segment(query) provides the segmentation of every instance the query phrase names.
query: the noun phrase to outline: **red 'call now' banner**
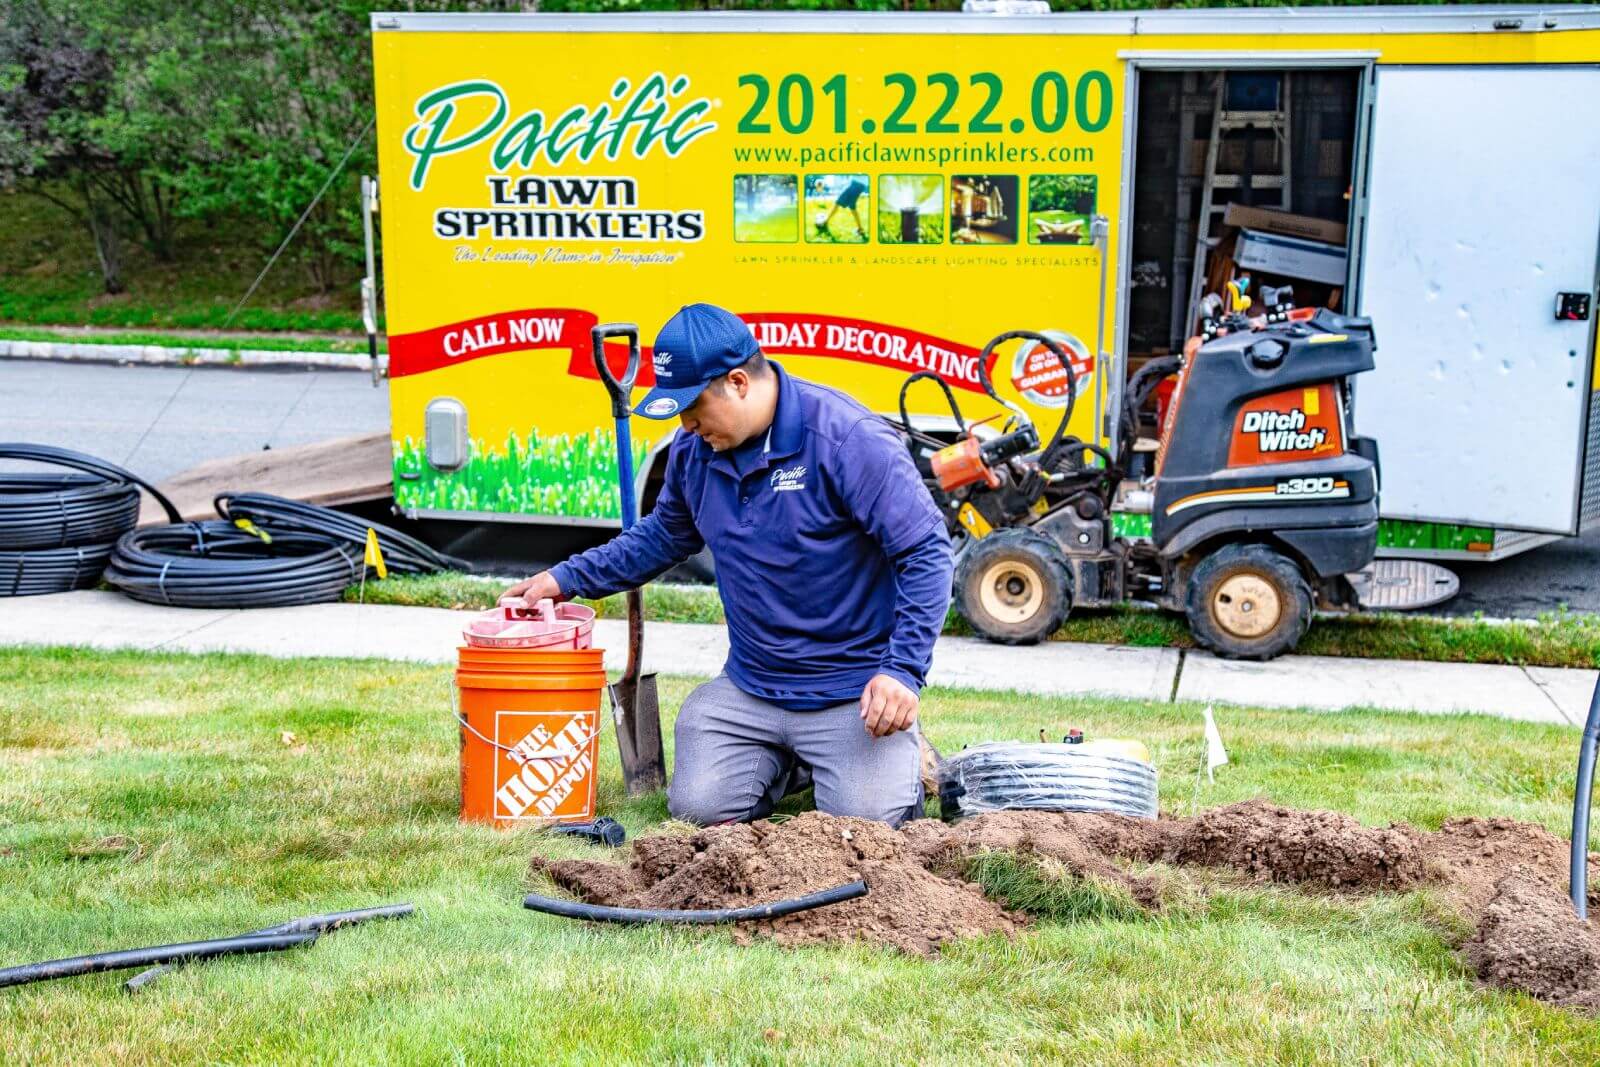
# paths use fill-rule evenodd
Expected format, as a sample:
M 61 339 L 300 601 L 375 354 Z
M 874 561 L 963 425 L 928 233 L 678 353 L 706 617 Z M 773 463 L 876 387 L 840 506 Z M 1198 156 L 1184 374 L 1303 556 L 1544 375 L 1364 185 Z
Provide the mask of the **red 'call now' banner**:
M 799 355 L 842 359 L 906 372 L 931 371 L 955 387 L 982 393 L 978 368 L 980 349 L 913 330 L 872 321 L 813 313 L 759 312 L 741 314 L 764 352 L 771 356 Z M 598 378 L 592 362 L 589 332 L 599 321 L 593 312 L 556 308 L 508 311 L 389 338 L 391 377 L 421 373 L 474 359 L 520 351 L 564 348 L 570 352 L 567 373 L 589 380 Z M 636 387 L 648 387 L 655 384 L 649 348 L 644 346 Z M 607 345 L 607 359 L 615 373 L 625 368 L 627 348 L 613 341 Z

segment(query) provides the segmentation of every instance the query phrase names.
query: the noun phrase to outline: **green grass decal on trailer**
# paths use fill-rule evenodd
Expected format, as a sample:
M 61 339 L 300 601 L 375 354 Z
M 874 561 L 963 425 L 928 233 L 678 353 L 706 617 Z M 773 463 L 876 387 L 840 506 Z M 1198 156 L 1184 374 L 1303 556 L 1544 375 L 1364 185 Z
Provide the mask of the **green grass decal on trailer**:
M 524 439 L 510 433 L 502 449 L 491 448 L 478 438 L 471 441 L 471 455 L 464 467 L 452 472 L 439 471 L 427 463 L 422 446 L 409 437 L 394 449 L 394 492 L 396 504 L 403 509 L 434 511 L 469 511 L 620 519 L 615 434 L 610 429 L 597 429 L 586 434 L 541 436 L 535 429 Z M 634 441 L 635 471 L 642 471 L 653 441 Z
M 1464 526 L 1442 523 L 1415 522 L 1399 520 L 1380 520 L 1378 548 L 1393 548 L 1488 552 L 1494 543 L 1494 530 L 1488 527 Z

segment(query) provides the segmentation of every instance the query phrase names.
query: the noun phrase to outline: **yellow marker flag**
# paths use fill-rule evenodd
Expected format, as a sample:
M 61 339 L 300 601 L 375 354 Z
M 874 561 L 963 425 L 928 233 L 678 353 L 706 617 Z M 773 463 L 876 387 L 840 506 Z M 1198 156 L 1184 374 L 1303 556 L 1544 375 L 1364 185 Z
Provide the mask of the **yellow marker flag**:
M 387 569 L 384 561 L 375 529 L 369 527 L 366 536 L 364 563 L 375 568 L 379 579 L 387 579 Z

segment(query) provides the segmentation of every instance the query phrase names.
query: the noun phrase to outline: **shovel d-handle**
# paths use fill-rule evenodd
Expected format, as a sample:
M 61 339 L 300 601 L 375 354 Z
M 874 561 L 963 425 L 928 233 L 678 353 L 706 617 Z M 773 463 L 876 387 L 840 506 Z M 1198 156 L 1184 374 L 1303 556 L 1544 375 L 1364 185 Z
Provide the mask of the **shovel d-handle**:
M 631 406 L 631 393 L 637 377 L 641 361 L 638 328 L 634 323 L 609 323 L 595 326 L 591 330 L 592 355 L 596 371 L 611 397 L 613 418 L 620 420 L 629 417 Z M 624 338 L 628 342 L 629 352 L 625 370 L 620 379 L 613 374 L 605 356 L 605 341 L 611 338 Z

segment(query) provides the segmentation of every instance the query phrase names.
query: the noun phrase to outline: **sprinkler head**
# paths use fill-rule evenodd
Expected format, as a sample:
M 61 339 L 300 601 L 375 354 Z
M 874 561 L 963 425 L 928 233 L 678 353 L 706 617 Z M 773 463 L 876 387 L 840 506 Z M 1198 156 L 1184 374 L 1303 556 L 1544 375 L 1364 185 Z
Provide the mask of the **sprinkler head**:
M 919 243 L 919 210 L 915 207 L 901 208 L 901 242 L 906 243 Z

